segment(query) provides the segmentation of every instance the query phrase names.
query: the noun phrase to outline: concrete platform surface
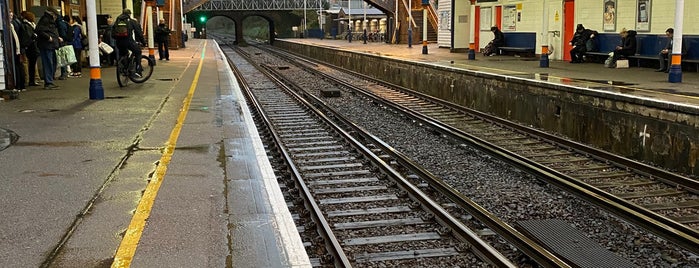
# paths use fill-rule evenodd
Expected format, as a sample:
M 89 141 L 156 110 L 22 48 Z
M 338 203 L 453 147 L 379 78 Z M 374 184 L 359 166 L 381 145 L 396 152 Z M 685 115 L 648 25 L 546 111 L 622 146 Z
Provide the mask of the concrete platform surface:
M 158 61 L 152 78 L 144 84 L 131 84 L 123 89 L 117 85 L 114 66 L 101 69 L 105 100 L 89 100 L 89 70 L 85 68 L 82 77 L 55 81 L 60 90 L 45 90 L 41 87 L 31 87 L 17 99 L 0 102 L 0 139 L 15 142 L 0 152 L 0 209 L 4 219 L 0 223 L 0 267 L 37 267 L 48 264 L 52 267 L 109 267 L 114 260 L 115 253 L 125 248 L 122 237 L 135 235 L 140 229 L 131 229 L 137 206 L 139 215 L 144 212 L 139 204 L 150 203 L 149 214 L 141 221 L 142 230 L 125 255 L 132 267 L 311 267 L 286 206 L 246 106 L 235 81 L 213 40 L 188 40 L 186 48 L 169 52 L 171 61 Z M 148 192 L 157 184 L 155 192 Z
M 355 40 L 350 43 L 346 40 L 321 39 L 307 39 L 284 39 L 284 41 L 299 42 L 338 49 L 358 52 L 445 66 L 543 81 L 580 87 L 632 95 L 640 97 L 686 104 L 699 107 L 699 72 L 686 72 L 682 74 L 682 83 L 668 83 L 668 74 L 656 71 L 652 68 L 633 67 L 626 69 L 615 69 L 605 68 L 603 64 L 593 63 L 572 64 L 568 62 L 557 60 L 550 60 L 548 69 L 540 67 L 540 58 L 498 55 L 488 57 L 476 52 L 476 60 L 468 60 L 468 54 L 463 52 L 453 53 L 447 48 L 441 48 L 436 44 L 432 43 L 428 44 L 427 54 L 423 54 L 422 45 L 413 45 L 411 49 L 405 44 L 389 44 L 378 42 L 369 42 L 365 44 L 360 40 Z

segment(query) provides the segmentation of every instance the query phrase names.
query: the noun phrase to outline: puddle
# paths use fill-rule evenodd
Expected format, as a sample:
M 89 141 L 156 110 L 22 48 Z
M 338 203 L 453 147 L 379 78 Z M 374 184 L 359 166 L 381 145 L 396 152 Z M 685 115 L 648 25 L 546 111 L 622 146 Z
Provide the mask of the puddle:
M 624 82 L 624 81 L 605 80 L 601 80 L 583 79 L 576 79 L 579 81 L 592 82 L 597 83 L 610 85 L 617 86 L 627 86 L 636 85 L 638 84 Z

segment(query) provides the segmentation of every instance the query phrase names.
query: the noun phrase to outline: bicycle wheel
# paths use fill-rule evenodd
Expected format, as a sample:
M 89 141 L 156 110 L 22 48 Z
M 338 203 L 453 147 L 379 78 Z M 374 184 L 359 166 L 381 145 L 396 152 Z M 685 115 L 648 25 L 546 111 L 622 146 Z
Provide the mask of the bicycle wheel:
M 141 54 L 140 64 L 140 73 L 138 69 L 137 72 L 133 74 L 128 78 L 135 83 L 142 83 L 148 80 L 151 76 L 153 72 L 154 68 L 154 63 L 148 56 L 142 55 Z M 137 65 L 136 68 L 139 68 Z
M 128 83 L 129 78 L 128 77 L 127 61 L 128 57 L 122 57 L 117 60 L 116 72 L 117 78 L 118 83 L 120 87 L 126 87 Z

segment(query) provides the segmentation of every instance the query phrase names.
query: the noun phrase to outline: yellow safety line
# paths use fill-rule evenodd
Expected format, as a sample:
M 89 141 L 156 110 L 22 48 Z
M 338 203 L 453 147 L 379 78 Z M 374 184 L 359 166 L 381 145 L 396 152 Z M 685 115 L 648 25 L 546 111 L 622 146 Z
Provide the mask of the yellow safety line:
M 183 102 L 183 106 L 178 117 L 177 122 L 171 133 L 154 175 L 146 187 L 144 194 L 141 198 L 127 230 L 115 255 L 111 268 L 123 268 L 130 267 L 133 258 L 144 229 L 145 223 L 150 214 L 153 205 L 160 186 L 164 178 L 167 168 L 175 149 L 176 143 L 184 122 L 194 93 L 196 88 L 203 64 L 207 41 L 205 41 L 203 49 L 201 53 L 201 58 L 193 80 L 188 93 Z

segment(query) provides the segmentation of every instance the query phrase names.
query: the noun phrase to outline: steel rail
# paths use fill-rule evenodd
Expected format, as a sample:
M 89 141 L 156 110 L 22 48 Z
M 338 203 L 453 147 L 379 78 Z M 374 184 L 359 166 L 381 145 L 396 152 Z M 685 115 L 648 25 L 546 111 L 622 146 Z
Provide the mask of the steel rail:
M 279 136 L 272 126 L 272 124 L 262 108 L 260 103 L 255 99 L 246 80 L 232 61 L 226 57 L 228 63 L 233 70 L 236 78 L 250 106 L 252 106 L 258 114 L 259 120 L 263 122 L 276 145 L 279 153 L 281 154 L 289 169 L 290 175 L 294 180 L 302 195 L 304 203 L 317 227 L 318 233 L 322 236 L 328 251 L 332 256 L 335 267 L 352 267 L 348 257 L 345 255 L 339 240 L 335 237 L 329 224 L 323 215 L 322 212 L 303 179 L 300 173 L 293 162 L 288 152 L 284 150 Z M 249 57 L 244 53 L 238 53 L 244 57 Z M 262 71 L 257 66 L 253 64 L 258 70 Z
M 484 150 L 489 154 L 495 156 L 572 193 L 637 225 L 688 250 L 699 254 L 699 232 L 685 225 L 633 203 L 550 168 L 516 154 L 466 132 L 435 120 L 428 116 L 382 98 L 348 83 L 325 74 L 320 73 L 327 79 L 352 89 L 358 89 L 361 93 L 397 110 L 406 113 L 413 118 L 433 127 L 444 134 L 467 142 Z M 699 182 L 622 157 L 618 156 L 572 141 L 568 141 L 544 132 L 523 126 L 461 106 L 449 104 L 449 107 L 472 114 L 487 121 L 491 120 L 496 124 L 507 126 L 530 135 L 541 135 L 552 142 L 561 142 L 564 146 L 595 157 L 597 160 L 613 162 L 625 168 L 622 163 L 628 163 L 631 167 L 636 168 L 639 173 L 655 177 L 659 174 L 667 177 L 663 180 L 685 187 L 692 192 L 696 192 Z M 362 74 L 332 66 L 345 72 L 356 75 L 391 88 L 397 88 L 426 99 L 444 105 L 449 103 L 402 87 L 389 84 Z M 610 160 L 605 159 L 608 155 Z
M 435 215 L 441 224 L 448 227 L 463 241 L 469 243 L 475 253 L 484 260 L 497 267 L 517 267 L 506 258 L 502 254 L 482 240 L 479 236 L 450 214 L 424 193 L 416 186 L 411 183 L 382 159 L 365 146 L 330 118 L 341 116 L 328 107 L 322 107 L 323 111 L 308 101 L 305 97 L 315 98 L 310 94 L 303 92 L 302 88 L 292 82 L 282 78 L 283 76 L 271 68 L 266 69 L 273 74 L 269 79 L 276 80 L 279 86 L 283 86 L 287 84 L 292 84 L 295 88 L 300 89 L 304 96 L 300 93 L 296 92 L 290 88 L 288 92 L 311 110 L 315 112 L 318 117 L 323 119 L 328 125 L 332 127 L 357 149 L 361 150 L 363 154 L 367 157 L 388 176 L 398 183 L 402 189 L 406 191 L 410 197 L 420 203 L 424 209 Z M 367 132 L 363 135 L 370 135 Z

